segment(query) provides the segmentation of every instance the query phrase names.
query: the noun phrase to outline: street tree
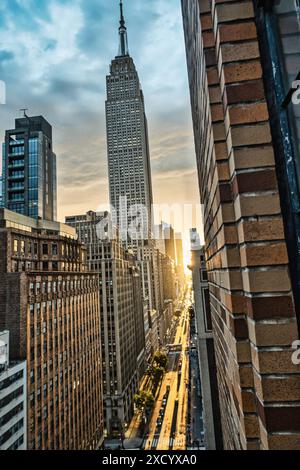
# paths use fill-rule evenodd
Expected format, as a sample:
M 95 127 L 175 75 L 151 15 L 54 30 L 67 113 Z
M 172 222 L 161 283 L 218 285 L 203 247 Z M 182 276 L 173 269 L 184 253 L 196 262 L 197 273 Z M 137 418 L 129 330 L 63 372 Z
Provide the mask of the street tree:
M 157 352 L 154 357 L 154 361 L 157 365 L 161 367 L 165 370 L 167 369 L 168 362 L 168 358 L 167 355 L 161 352 Z
M 153 395 L 151 392 L 142 390 L 137 394 L 134 397 L 134 401 L 136 406 L 139 411 L 146 410 L 151 410 L 153 407 L 155 400 Z

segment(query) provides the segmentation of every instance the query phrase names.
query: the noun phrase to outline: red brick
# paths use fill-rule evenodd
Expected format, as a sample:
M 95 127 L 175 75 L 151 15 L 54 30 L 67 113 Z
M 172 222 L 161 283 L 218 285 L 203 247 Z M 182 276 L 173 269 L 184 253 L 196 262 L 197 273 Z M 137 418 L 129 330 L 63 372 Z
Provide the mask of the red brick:
M 234 125 L 238 124 L 247 123 L 252 123 L 264 121 L 268 120 L 269 115 L 268 110 L 266 103 L 254 103 L 250 104 L 242 104 L 237 106 L 233 106 L 229 107 L 229 112 L 230 124 Z
M 202 14 L 200 18 L 201 18 L 201 25 L 202 31 L 204 31 L 212 29 L 213 26 L 212 23 L 211 13 L 207 13 L 209 14 Z
M 252 244 L 243 246 L 240 250 L 241 256 L 241 267 L 250 266 L 258 266 L 279 265 L 288 263 L 288 257 L 285 243 L 280 243 L 272 244 L 267 242 L 264 244 L 258 244 L 260 245 Z
M 277 189 L 277 180 L 275 170 L 271 169 L 264 169 L 266 170 L 247 172 L 238 174 L 234 177 L 232 185 L 232 190 L 235 195 L 242 193 L 248 192 L 267 191 Z
M 223 63 L 241 61 L 246 60 L 255 59 L 259 57 L 259 49 L 257 41 L 251 41 L 251 42 L 231 44 L 227 44 L 221 45 L 221 58 Z
M 203 39 L 204 48 L 209 48 L 214 46 L 215 44 L 215 40 L 213 32 L 204 31 L 202 35 Z
M 255 101 L 262 100 L 265 96 L 264 91 L 263 80 L 253 80 L 251 81 L 238 84 L 227 85 L 225 93 L 226 93 L 226 100 L 228 105 L 238 103 L 245 103 L 251 101 Z
M 232 24 L 220 24 L 219 29 L 220 43 L 227 42 L 241 41 L 244 40 L 253 39 L 257 37 L 257 32 L 256 27 L 253 21 L 242 22 L 244 23 Z
M 243 63 L 236 63 L 226 64 L 224 67 L 224 71 L 225 83 L 232 83 L 246 81 L 253 79 L 253 80 L 262 78 L 262 71 L 260 62 L 256 60 L 252 60 L 254 61 L 250 61 Z
M 256 320 L 260 320 L 273 318 L 277 318 L 294 317 L 295 313 L 292 297 L 287 295 L 282 296 L 278 296 L 258 297 L 249 298 L 251 297 L 246 297 L 247 312 L 250 317 Z

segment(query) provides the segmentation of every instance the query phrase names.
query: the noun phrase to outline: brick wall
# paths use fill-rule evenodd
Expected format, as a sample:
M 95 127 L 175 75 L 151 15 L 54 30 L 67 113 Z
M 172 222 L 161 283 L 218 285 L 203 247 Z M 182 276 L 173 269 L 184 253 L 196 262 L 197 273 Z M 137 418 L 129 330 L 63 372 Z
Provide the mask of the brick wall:
M 264 88 L 262 67 L 252 1 L 182 0 L 192 104 L 201 201 L 204 205 L 204 228 L 218 378 L 224 444 L 226 449 L 294 449 L 300 447 L 300 384 L 299 367 L 292 364 L 292 343 L 298 336 L 278 187 L 268 111 Z M 195 36 L 197 29 L 201 33 Z

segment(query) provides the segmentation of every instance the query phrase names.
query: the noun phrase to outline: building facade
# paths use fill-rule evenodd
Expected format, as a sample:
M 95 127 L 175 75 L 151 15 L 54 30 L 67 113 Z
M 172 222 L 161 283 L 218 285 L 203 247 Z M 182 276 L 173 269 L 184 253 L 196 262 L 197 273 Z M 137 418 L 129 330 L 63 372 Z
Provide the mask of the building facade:
M 184 266 L 183 247 L 183 242 L 181 233 L 177 233 L 179 232 L 175 233 L 175 237 L 176 255 L 176 262 L 177 266 L 181 266 L 182 267 Z
M 175 235 L 174 228 L 171 226 L 165 225 L 164 229 L 165 247 L 166 253 L 176 264 L 176 250 Z
M 52 126 L 41 116 L 30 117 L 26 116 L 15 120 L 15 129 L 6 131 L 5 138 L 5 143 L 3 144 L 2 175 L 3 184 L 2 193 L 2 205 L 8 209 L 33 218 L 38 218 L 48 220 L 56 220 L 57 200 L 56 165 L 56 157 L 52 149 Z
M 142 246 L 145 240 L 150 239 L 151 223 L 152 189 L 149 145 L 147 123 L 143 93 L 141 87 L 138 74 L 133 60 L 129 54 L 127 34 L 123 12 L 123 6 L 121 1 L 121 15 L 119 33 L 120 43 L 118 56 L 111 63 L 110 72 L 106 80 L 107 91 L 106 110 L 108 165 L 110 201 L 116 212 L 117 216 L 115 222 L 120 231 L 120 236 L 126 247 Z M 139 215 L 141 227 L 140 236 L 134 234 L 134 229 L 131 235 L 127 236 L 132 223 L 137 215 Z M 137 207 L 137 205 L 146 209 L 147 213 Z
M 189 267 L 192 273 L 193 288 L 194 294 L 194 309 L 197 339 L 197 345 L 203 406 L 204 433 L 205 439 L 205 446 L 207 450 L 211 450 L 222 449 L 222 438 L 217 381 L 214 345 L 212 331 L 212 324 L 207 272 L 205 260 L 205 254 L 204 247 L 200 245 L 196 245 L 193 239 L 191 253 L 191 263 Z
M 138 262 L 142 277 L 142 284 L 143 298 L 145 305 L 145 323 L 146 341 L 149 346 L 148 323 L 149 314 L 154 307 L 153 276 L 153 263 L 149 256 L 149 243 L 151 246 L 152 208 L 153 201 L 148 130 L 144 99 L 139 77 L 133 60 L 129 53 L 127 33 L 123 11 L 123 5 L 121 0 L 120 7 L 119 48 L 118 54 L 112 61 L 110 67 L 110 73 L 106 78 L 106 86 L 107 92 L 106 111 L 107 148 L 110 202 L 114 225 L 118 226 L 120 239 L 126 249 L 133 249 L 138 258 Z
M 26 435 L 26 422 L 27 418 L 26 407 L 26 361 L 11 361 L 9 355 L 9 331 L 2 331 L 0 334 L 0 450 L 26 450 L 26 444 L 27 440 Z
M 293 342 L 299 338 L 299 209 L 299 186 L 298 182 L 299 154 L 299 108 L 295 81 L 299 70 L 299 2 L 281 0 L 277 2 L 182 0 L 182 6 L 201 201 L 204 206 L 204 236 L 217 371 L 224 445 L 226 449 L 298 449 L 300 445 L 300 409 L 299 366 L 292 362 Z
M 27 360 L 27 448 L 36 450 L 96 449 L 102 444 L 103 436 L 102 383 L 102 363 L 100 341 L 99 279 L 97 274 L 88 272 L 86 268 L 86 250 L 78 241 L 74 229 L 59 223 L 32 219 L 5 209 L 0 209 L 0 239 L 1 247 L 0 270 L 0 329 L 10 331 L 10 355 L 12 360 Z
M 0 175 L 0 207 L 3 207 L 3 188 L 2 175 Z
M 66 217 L 66 223 L 75 228 L 80 240 L 85 243 L 87 250 L 87 258 L 89 269 L 99 274 L 99 287 L 101 311 L 101 342 L 102 346 L 105 425 L 109 436 L 120 436 L 125 430 L 133 415 L 133 399 L 138 390 L 139 381 L 145 370 L 145 347 L 144 314 L 141 285 L 141 276 L 133 255 L 125 251 L 117 238 L 100 239 L 97 227 L 109 215 L 105 213 L 96 213 L 91 211 L 84 215 Z
M 178 291 L 182 293 L 185 287 L 185 273 L 184 258 L 183 245 L 182 234 L 180 233 L 176 233 L 175 236 L 176 259 L 176 272 L 178 284 Z

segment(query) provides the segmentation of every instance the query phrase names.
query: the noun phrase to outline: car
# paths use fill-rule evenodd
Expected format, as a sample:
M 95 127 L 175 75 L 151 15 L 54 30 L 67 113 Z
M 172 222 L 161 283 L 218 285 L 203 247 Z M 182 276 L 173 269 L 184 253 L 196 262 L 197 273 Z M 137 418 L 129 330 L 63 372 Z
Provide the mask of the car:
M 156 427 L 160 428 L 162 425 L 162 419 L 158 418 L 156 422 Z

